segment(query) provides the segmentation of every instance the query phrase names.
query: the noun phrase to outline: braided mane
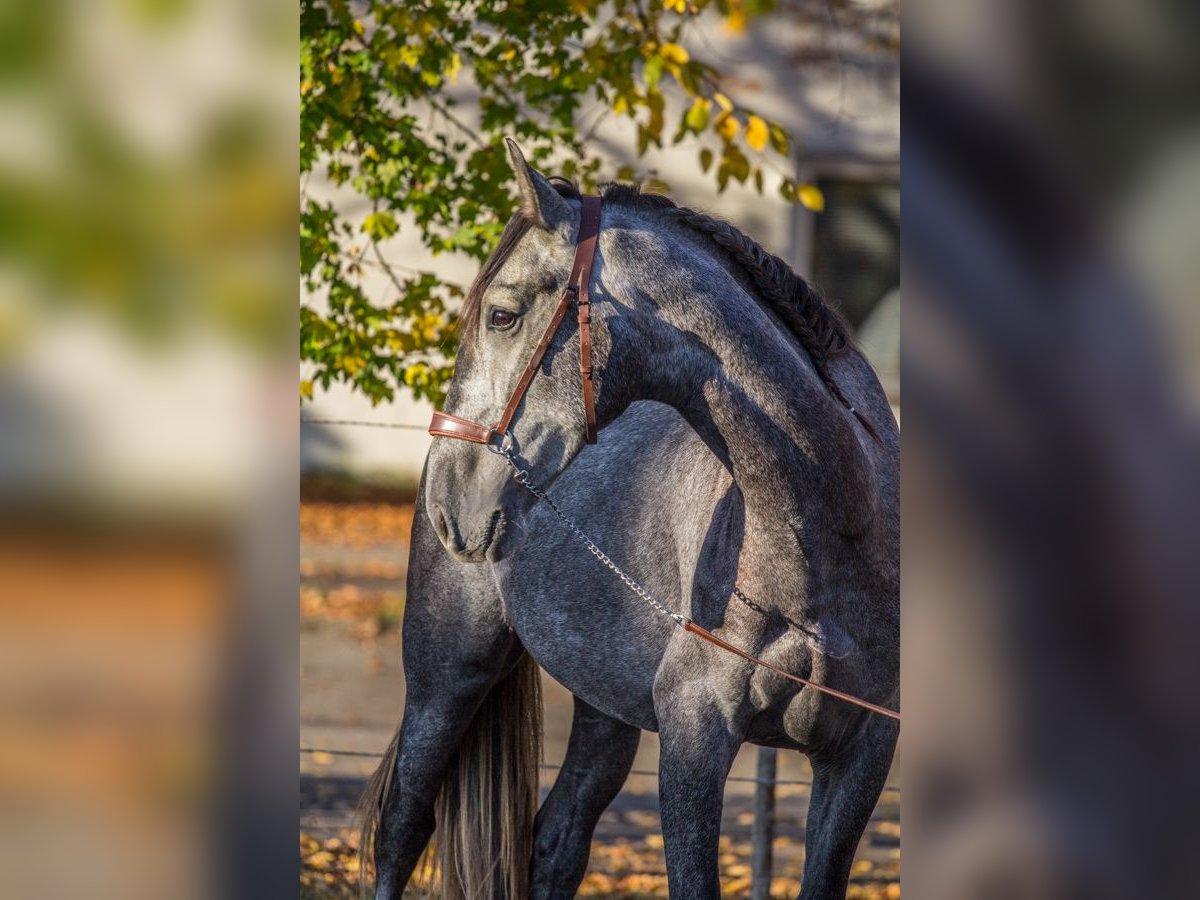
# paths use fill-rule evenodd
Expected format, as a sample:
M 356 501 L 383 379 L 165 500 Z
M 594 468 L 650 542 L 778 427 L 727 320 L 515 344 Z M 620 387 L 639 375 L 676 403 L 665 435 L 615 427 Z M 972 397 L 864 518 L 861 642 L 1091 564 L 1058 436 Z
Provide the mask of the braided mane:
M 637 187 L 610 183 L 602 188 L 602 198 L 653 210 L 702 234 L 727 253 L 745 272 L 761 301 L 768 305 L 793 332 L 809 355 L 818 374 L 829 393 L 854 414 L 875 439 L 880 440 L 876 429 L 849 402 L 829 372 L 829 361 L 853 349 L 854 344 L 845 320 L 822 296 L 819 291 L 791 269 L 785 261 L 772 254 L 743 232 L 725 221 L 678 205 L 667 196 L 641 193 Z

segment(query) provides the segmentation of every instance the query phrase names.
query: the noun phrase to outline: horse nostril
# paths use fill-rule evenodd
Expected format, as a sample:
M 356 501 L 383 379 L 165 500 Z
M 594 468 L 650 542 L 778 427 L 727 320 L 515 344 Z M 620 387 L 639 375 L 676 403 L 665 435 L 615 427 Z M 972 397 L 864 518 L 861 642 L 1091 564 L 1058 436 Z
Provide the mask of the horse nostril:
M 449 521 L 444 511 L 441 506 L 435 503 L 432 507 L 430 518 L 436 533 L 440 541 L 444 544 L 448 544 L 448 540 L 450 532 Z

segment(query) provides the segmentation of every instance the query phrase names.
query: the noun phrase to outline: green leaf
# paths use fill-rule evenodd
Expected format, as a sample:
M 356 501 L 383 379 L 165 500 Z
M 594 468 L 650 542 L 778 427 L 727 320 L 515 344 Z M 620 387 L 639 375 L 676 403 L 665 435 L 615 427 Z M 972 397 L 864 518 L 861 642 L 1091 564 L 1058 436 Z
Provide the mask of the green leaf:
M 724 192 L 730 179 L 736 180 L 741 183 L 745 182 L 750 173 L 749 161 L 736 145 L 728 144 L 725 148 L 717 172 L 719 190 Z
M 637 150 L 638 156 L 643 156 L 648 148 L 649 143 L 653 140 L 653 135 L 646 127 L 639 123 L 637 127 Z
M 781 126 L 776 123 L 769 123 L 768 130 L 770 144 L 775 151 L 786 156 L 790 151 L 791 147 L 791 140 L 786 131 Z
M 714 154 L 712 150 L 706 147 L 701 150 L 699 156 L 699 163 L 702 172 L 707 173 L 711 167 L 714 159 Z
M 652 87 L 658 84 L 664 69 L 665 61 L 661 55 L 653 55 L 645 64 L 643 68 L 643 81 L 647 87 Z
M 689 130 L 698 134 L 706 128 L 709 120 L 711 101 L 701 97 L 697 97 L 685 115 L 684 122 Z

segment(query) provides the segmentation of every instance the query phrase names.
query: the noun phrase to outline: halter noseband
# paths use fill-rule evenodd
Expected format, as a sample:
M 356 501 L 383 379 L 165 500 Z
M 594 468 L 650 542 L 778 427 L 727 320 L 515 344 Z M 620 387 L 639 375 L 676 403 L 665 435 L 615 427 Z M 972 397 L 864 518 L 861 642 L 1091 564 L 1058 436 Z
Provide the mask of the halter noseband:
M 585 196 L 581 197 L 581 217 L 573 264 L 569 281 L 547 326 L 498 421 L 490 426 L 463 419 L 442 411 L 435 411 L 428 432 L 432 435 L 466 440 L 492 447 L 497 436 L 503 442 L 510 440 L 509 427 L 572 300 L 576 301 L 580 340 L 580 367 L 587 444 L 596 443 L 596 418 L 594 406 L 589 284 L 597 243 L 602 202 L 600 196 Z

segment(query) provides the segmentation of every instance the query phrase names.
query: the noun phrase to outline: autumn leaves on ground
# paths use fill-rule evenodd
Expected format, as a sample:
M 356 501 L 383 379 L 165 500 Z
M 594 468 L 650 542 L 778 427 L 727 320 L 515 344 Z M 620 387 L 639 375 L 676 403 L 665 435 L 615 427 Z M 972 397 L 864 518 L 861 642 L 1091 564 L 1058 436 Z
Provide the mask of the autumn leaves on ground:
M 301 611 L 302 745 L 308 748 L 349 749 L 366 752 L 382 749 L 399 719 L 403 700 L 400 637 L 408 538 L 413 512 L 411 503 L 384 502 L 305 501 L 301 507 Z M 301 900 L 334 900 L 358 897 L 358 852 L 350 811 L 361 781 L 377 761 L 372 758 L 306 752 L 301 759 L 302 788 L 300 841 Z M 596 898 L 644 898 L 668 896 L 654 778 L 633 776 L 600 823 L 580 896 Z M 899 898 L 899 796 L 886 793 L 860 847 L 849 895 L 853 898 Z M 771 897 L 796 897 L 803 864 L 803 820 L 807 805 L 807 786 L 780 787 Z M 727 791 L 720 855 L 723 896 L 748 896 L 750 884 L 750 785 L 740 784 Z M 547 678 L 546 762 L 559 762 L 570 722 L 570 696 Z M 795 777 L 804 761 L 781 756 L 780 778 Z M 428 871 L 420 888 L 410 888 L 408 896 L 433 898 Z M 634 770 L 653 769 L 654 758 L 640 756 Z M 642 753 L 657 752 L 652 734 L 645 736 Z M 546 771 L 543 788 L 551 785 L 554 771 Z
M 622 839 L 611 842 L 594 841 L 587 874 L 578 895 L 603 900 L 607 898 L 659 898 L 667 896 L 661 835 L 650 834 L 641 840 Z M 300 833 L 301 879 L 300 900 L 358 900 L 358 856 L 355 835 L 348 831 L 322 839 L 304 832 Z M 848 897 L 852 900 L 879 900 L 901 897 L 897 866 L 889 872 L 880 871 L 870 860 L 856 862 Z M 750 888 L 749 843 L 722 838 L 719 857 L 722 869 L 722 895 L 731 897 L 747 896 Z M 800 890 L 800 880 L 791 876 L 778 876 L 772 879 L 772 898 L 795 898 Z M 430 888 L 431 870 L 419 871 L 406 896 L 434 898 L 438 895 Z M 776 841 L 776 853 L 781 849 L 781 841 Z

